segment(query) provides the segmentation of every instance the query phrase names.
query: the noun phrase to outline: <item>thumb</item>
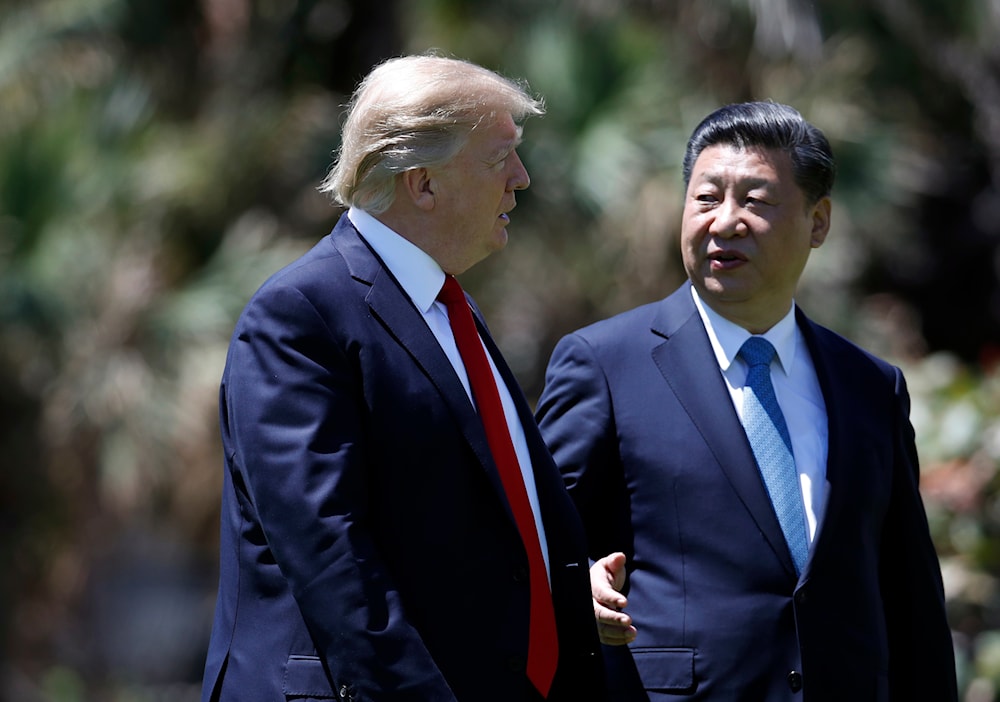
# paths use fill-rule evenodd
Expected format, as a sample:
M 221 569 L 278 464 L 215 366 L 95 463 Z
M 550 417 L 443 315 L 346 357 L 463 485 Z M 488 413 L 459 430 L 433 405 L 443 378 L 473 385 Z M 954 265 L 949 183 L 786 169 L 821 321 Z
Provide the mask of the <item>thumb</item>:
M 606 563 L 605 565 L 609 579 L 609 583 L 615 590 L 620 592 L 624 586 L 626 573 L 626 557 L 624 553 L 620 552 L 615 552 L 606 557 Z

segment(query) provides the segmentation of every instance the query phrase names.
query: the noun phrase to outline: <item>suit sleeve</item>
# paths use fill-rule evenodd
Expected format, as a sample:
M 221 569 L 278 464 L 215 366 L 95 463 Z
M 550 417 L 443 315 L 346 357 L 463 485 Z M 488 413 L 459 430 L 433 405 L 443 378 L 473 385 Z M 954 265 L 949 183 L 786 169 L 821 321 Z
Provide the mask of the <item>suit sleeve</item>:
M 909 419 L 910 400 L 902 373 L 895 368 L 896 379 L 895 456 L 893 491 L 885 523 L 880 564 L 880 578 L 889 638 L 891 698 L 893 702 L 902 702 L 922 699 L 949 702 L 958 700 L 953 645 L 946 617 L 944 593 L 939 563 L 931 538 L 924 508 L 919 491 L 919 466 L 913 429 Z
M 596 559 L 616 550 L 630 551 L 624 536 L 627 532 L 627 511 L 618 508 L 625 497 L 622 468 L 616 433 L 613 403 L 605 373 L 591 345 L 578 333 L 563 338 L 556 346 L 546 372 L 545 385 L 537 407 L 536 417 L 544 439 L 584 522 L 590 557 Z
M 243 520 L 258 526 L 266 545 L 261 544 L 259 570 L 276 567 L 289 586 L 320 654 L 338 686 L 347 685 L 355 699 L 402 700 L 450 700 L 454 697 L 419 636 L 407 620 L 397 592 L 369 528 L 367 457 L 362 379 L 356 350 L 341 347 L 308 300 L 296 289 L 277 287 L 253 301 L 245 313 L 232 347 L 224 390 L 223 431 L 229 433 L 234 481 L 245 502 Z

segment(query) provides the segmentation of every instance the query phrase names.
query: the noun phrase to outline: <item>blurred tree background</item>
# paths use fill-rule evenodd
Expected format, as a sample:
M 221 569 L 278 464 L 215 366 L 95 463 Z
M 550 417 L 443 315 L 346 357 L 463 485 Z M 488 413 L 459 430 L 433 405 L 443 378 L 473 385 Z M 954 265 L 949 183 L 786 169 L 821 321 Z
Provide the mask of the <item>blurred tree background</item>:
M 682 279 L 676 240 L 681 204 L 680 161 L 687 136 L 702 116 L 725 102 L 767 98 L 792 104 L 829 135 L 839 161 L 832 234 L 810 263 L 798 300 L 814 317 L 904 367 L 910 381 L 928 511 L 942 560 L 965 701 L 1000 700 L 1000 41 L 1000 3 L 989 0 L 462 0 L 0 0 L 0 668 L 0 699 L 33 702 L 196 700 L 214 601 L 221 459 L 217 430 L 217 388 L 229 336 L 240 308 L 265 277 L 327 233 L 339 213 L 315 190 L 337 147 L 342 108 L 356 82 L 381 58 L 434 48 L 524 79 L 548 101 L 548 116 L 528 123 L 522 155 L 534 180 L 513 215 L 510 246 L 465 277 L 530 397 L 537 397 L 551 346 L 570 329 L 667 293 Z

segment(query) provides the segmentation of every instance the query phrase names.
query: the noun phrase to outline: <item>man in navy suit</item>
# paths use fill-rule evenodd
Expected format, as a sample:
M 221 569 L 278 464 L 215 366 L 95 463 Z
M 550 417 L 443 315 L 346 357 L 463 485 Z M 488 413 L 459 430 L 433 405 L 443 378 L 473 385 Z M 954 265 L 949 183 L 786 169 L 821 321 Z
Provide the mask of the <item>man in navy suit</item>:
M 243 311 L 233 336 L 221 386 L 221 424 L 225 455 L 219 592 L 201 699 L 250 702 L 333 698 L 385 702 L 470 702 L 601 699 L 603 675 L 582 526 L 515 380 L 474 308 L 475 323 L 460 288 L 457 303 L 489 364 L 503 409 L 499 423 L 513 446 L 541 568 L 531 570 L 527 546 L 486 435 L 445 304 L 436 300 L 443 283 L 504 246 L 516 192 L 530 183 L 517 151 L 524 119 L 544 109 L 522 86 L 465 61 L 427 55 L 394 59 L 375 68 L 356 90 L 344 128 L 339 158 L 321 188 L 349 208 L 329 236 L 262 286 Z M 549 597 L 549 646 L 528 646 L 535 605 Z M 532 595 L 540 583 L 545 597 Z
M 957 699 L 953 651 L 946 618 L 941 576 L 918 489 L 919 472 L 906 386 L 901 371 L 808 319 L 792 298 L 811 250 L 823 244 L 830 226 L 834 161 L 826 137 L 791 108 L 770 102 L 726 106 L 707 117 L 693 132 L 684 159 L 685 198 L 681 234 L 682 257 L 689 281 L 668 297 L 585 328 L 562 339 L 553 353 L 538 410 L 539 425 L 583 518 L 591 552 L 594 604 L 605 652 L 609 687 L 615 700 L 745 702 L 951 702 Z M 776 438 L 758 461 L 754 418 L 765 392 L 775 399 L 766 415 Z M 777 354 L 751 382 L 748 361 L 759 345 Z M 787 462 L 789 479 L 774 489 L 765 474 L 775 463 L 775 451 Z

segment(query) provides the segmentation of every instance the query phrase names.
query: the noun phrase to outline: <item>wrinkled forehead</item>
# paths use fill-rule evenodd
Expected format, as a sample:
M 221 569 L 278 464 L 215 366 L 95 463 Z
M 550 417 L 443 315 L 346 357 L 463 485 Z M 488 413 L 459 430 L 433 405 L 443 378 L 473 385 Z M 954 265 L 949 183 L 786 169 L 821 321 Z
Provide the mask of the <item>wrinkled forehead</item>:
M 758 180 L 762 182 L 788 181 L 794 185 L 794 178 L 791 158 L 787 152 L 781 149 L 758 146 L 745 146 L 719 143 L 709 146 L 702 150 L 694 164 L 691 176 L 692 183 L 696 180 L 728 178 L 738 177 L 744 180 Z

